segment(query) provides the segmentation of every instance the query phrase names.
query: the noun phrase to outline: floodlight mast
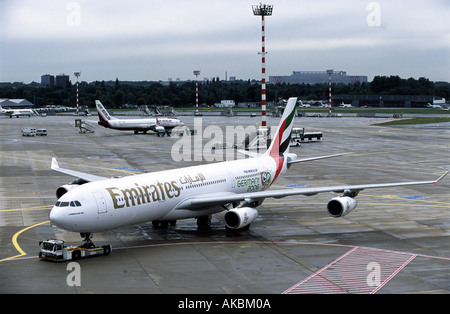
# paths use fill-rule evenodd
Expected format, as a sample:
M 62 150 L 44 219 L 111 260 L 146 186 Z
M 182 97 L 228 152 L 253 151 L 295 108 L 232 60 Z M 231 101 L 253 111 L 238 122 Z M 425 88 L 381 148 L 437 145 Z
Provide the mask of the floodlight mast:
M 266 126 L 266 81 L 265 58 L 266 53 L 265 48 L 265 23 L 264 16 L 271 16 L 273 9 L 273 5 L 267 5 L 262 3 L 259 5 L 252 5 L 253 12 L 255 16 L 261 16 L 262 22 L 262 49 L 260 53 L 262 58 L 262 69 L 261 92 L 261 101 L 262 119 L 262 123 L 261 125 L 264 129 Z
M 327 69 L 326 71 L 329 76 L 329 115 L 331 115 L 332 101 L 331 96 L 332 84 L 331 77 L 334 71 L 333 69 Z
M 79 99 L 78 86 L 79 82 L 78 84 L 78 79 L 81 74 L 81 72 L 75 72 L 74 75 L 75 75 L 77 79 L 76 86 L 76 114 L 78 117 L 79 113 Z
M 196 77 L 196 108 L 195 115 L 198 115 L 199 114 L 198 109 L 198 76 L 200 75 L 200 71 L 198 70 L 194 70 L 193 73 Z

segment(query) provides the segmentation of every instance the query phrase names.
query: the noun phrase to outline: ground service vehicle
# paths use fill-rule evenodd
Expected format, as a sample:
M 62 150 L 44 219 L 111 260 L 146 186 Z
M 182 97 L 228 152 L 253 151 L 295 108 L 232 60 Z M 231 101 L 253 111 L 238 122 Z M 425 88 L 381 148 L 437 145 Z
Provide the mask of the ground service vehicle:
M 322 132 L 305 132 L 305 128 L 293 128 L 292 130 L 290 142 L 290 146 L 298 146 L 303 142 L 309 142 L 314 141 L 314 139 L 318 141 L 322 139 L 323 135 Z
M 22 136 L 35 136 L 36 134 L 36 130 L 35 128 L 27 127 L 23 127 L 22 130 Z
M 39 258 L 47 260 L 56 261 L 78 260 L 79 259 L 99 255 L 109 255 L 113 248 L 109 245 L 105 245 L 101 247 L 96 247 L 92 242 L 86 243 L 80 246 L 65 246 L 65 242 L 61 240 L 53 239 L 48 240 L 39 242 L 40 247 Z
M 47 136 L 47 129 L 37 129 L 36 132 L 36 136 Z

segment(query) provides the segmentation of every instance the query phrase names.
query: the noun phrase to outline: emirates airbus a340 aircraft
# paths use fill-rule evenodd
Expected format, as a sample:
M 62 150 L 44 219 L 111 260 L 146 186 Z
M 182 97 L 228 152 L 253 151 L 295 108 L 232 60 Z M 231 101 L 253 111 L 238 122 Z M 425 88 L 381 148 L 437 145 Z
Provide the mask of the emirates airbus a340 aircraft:
M 132 130 L 136 135 L 139 131 L 145 133 L 150 130 L 155 131 L 164 131 L 167 129 L 172 129 L 175 127 L 184 125 L 185 124 L 178 119 L 170 118 L 150 118 L 128 119 L 119 119 L 110 115 L 106 109 L 99 100 L 95 101 L 99 119 L 98 124 L 104 127 L 119 130 Z
M 292 195 L 314 195 L 318 193 L 334 191 L 342 194 L 328 201 L 327 210 L 332 217 L 341 217 L 351 212 L 357 205 L 355 198 L 361 190 L 366 189 L 437 183 L 448 171 L 435 181 L 419 181 L 379 184 L 349 185 L 284 189 L 269 189 L 281 174 L 285 172 L 290 164 L 344 155 L 343 154 L 301 159 L 297 159 L 297 155 L 289 152 L 289 143 L 295 112 L 296 98 L 291 98 L 288 102 L 277 131 L 269 148 L 265 153 L 252 158 L 155 172 L 118 178 L 106 178 L 67 169 L 60 168 L 56 160 L 52 159 L 51 169 L 79 178 L 71 184 L 62 186 L 57 191 L 58 200 L 50 213 L 50 219 L 53 224 L 68 231 L 77 232 L 88 239 L 91 233 L 106 231 L 124 226 L 149 222 L 166 223 L 187 218 L 197 218 L 200 223 L 207 223 L 207 217 L 212 214 L 225 211 L 224 219 L 227 227 L 231 229 L 247 228 L 258 216 L 258 208 L 266 198 L 280 198 Z

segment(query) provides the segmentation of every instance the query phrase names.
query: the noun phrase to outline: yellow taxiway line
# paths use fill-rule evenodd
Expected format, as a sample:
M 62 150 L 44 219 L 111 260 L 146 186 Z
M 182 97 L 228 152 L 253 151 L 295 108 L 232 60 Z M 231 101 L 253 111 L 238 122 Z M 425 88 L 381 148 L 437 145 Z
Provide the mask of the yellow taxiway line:
M 53 205 L 43 205 L 39 206 L 36 206 L 24 208 L 8 209 L 0 210 L 0 213 L 5 212 L 22 211 L 40 210 L 44 210 L 51 209 Z
M 4 261 L 10 260 L 15 258 L 27 255 L 27 253 L 26 252 L 22 250 L 17 241 L 18 236 L 22 233 L 34 227 L 49 223 L 51 221 L 43 221 L 45 222 L 38 223 L 25 228 L 21 230 L 14 234 L 14 235 L 12 238 L 12 242 L 17 251 L 21 254 L 10 257 L 6 258 L 0 260 L 0 263 Z

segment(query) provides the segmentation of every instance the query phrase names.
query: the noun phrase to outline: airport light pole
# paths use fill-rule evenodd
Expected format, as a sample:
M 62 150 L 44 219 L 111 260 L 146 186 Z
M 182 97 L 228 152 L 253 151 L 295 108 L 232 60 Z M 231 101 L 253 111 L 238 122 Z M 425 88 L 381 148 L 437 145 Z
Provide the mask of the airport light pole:
M 256 16 L 261 16 L 262 22 L 262 49 L 260 53 L 262 57 L 262 69 L 261 92 L 261 101 L 262 119 L 262 123 L 261 125 L 264 129 L 266 126 L 266 80 L 265 61 L 265 57 L 266 53 L 265 48 L 265 23 L 264 16 L 271 16 L 273 9 L 273 5 L 267 5 L 262 3 L 259 5 L 252 5 L 253 13 Z
M 331 110 L 332 106 L 331 93 L 332 86 L 331 77 L 333 73 L 333 69 L 327 69 L 326 71 L 329 76 L 329 114 L 331 117 Z
M 196 108 L 195 115 L 197 116 L 199 114 L 198 109 L 198 77 L 200 74 L 200 70 L 197 70 L 193 71 L 193 73 L 196 77 Z
M 75 75 L 77 79 L 76 86 L 76 114 L 78 117 L 79 113 L 79 95 L 78 88 L 79 84 L 78 79 L 81 74 L 81 72 L 75 72 L 74 75 Z

